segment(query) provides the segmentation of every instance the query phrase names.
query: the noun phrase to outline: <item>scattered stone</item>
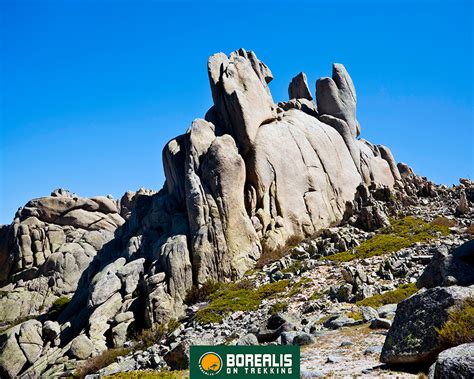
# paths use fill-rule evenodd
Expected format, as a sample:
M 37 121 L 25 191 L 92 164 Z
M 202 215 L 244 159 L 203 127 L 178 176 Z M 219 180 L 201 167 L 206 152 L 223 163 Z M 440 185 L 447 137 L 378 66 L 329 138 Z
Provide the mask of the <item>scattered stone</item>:
M 78 337 L 74 338 L 72 342 L 70 347 L 69 352 L 71 356 L 79 360 L 84 360 L 91 356 L 92 352 L 93 352 L 94 346 L 90 339 L 84 335 L 79 335 Z
M 474 343 L 467 343 L 443 351 L 438 356 L 435 363 L 430 367 L 429 374 L 429 379 L 448 379 L 453 378 L 466 379 L 474 377 Z
M 342 360 L 341 359 L 339 356 L 333 355 L 329 355 L 326 360 L 326 363 L 338 363 Z
M 326 328 L 333 329 L 338 329 L 345 326 L 351 326 L 355 325 L 360 324 L 360 322 L 353 320 L 355 319 L 350 318 L 345 315 L 334 315 L 324 322 L 323 324 Z
M 363 306 L 359 308 L 363 316 L 364 321 L 368 322 L 378 318 L 379 314 L 378 313 L 374 308 L 367 306 Z
M 242 337 L 237 340 L 236 345 L 248 346 L 257 345 L 259 344 L 257 338 L 254 334 L 250 333 Z
M 364 351 L 364 355 L 379 354 L 380 354 L 382 350 L 382 346 L 370 346 Z
M 392 324 L 391 320 L 380 318 L 377 317 L 371 321 L 370 326 L 371 329 L 390 329 L 390 328 Z
M 292 344 L 295 345 L 303 346 L 308 345 L 315 343 L 315 340 L 313 336 L 307 333 L 298 333 L 293 339 Z

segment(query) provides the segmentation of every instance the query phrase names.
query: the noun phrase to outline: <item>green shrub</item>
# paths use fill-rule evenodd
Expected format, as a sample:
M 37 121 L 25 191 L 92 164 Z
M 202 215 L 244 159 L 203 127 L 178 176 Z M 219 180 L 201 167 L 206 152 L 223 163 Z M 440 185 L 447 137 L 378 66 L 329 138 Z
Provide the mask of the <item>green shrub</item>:
M 308 284 L 312 281 L 308 278 L 302 278 L 301 280 L 292 284 L 289 291 L 286 295 L 287 298 L 291 297 L 301 292 L 302 289 L 308 287 Z
M 167 333 L 167 329 L 165 325 L 161 324 L 157 324 L 152 328 L 146 328 L 138 331 L 133 334 L 131 338 L 135 341 L 135 345 L 137 349 L 145 349 L 159 342 Z
M 220 288 L 221 284 L 215 281 L 208 280 L 199 287 L 194 285 L 191 288 L 187 293 L 184 301 L 186 305 L 191 305 L 200 302 L 208 301 L 211 294 L 215 292 Z
M 317 300 L 323 297 L 325 293 L 318 291 L 314 291 L 312 295 L 310 296 L 309 300 Z
M 354 320 L 358 321 L 363 319 L 363 314 L 359 311 L 352 311 L 354 312 L 349 312 L 347 313 L 347 317 L 352 318 Z
M 177 329 L 181 324 L 178 320 L 174 319 L 172 319 L 168 322 L 167 329 L 167 333 L 171 333 Z
M 474 298 L 467 298 L 461 306 L 455 307 L 449 312 L 448 319 L 444 325 L 437 330 L 439 338 L 442 344 L 448 347 L 456 346 L 461 344 L 474 342 Z
M 157 343 L 167 335 L 171 333 L 179 327 L 181 323 L 175 319 L 171 319 L 167 325 L 163 324 L 157 324 L 153 326 L 155 327 L 142 329 L 136 332 L 132 337 L 136 344 L 136 348 L 145 349 Z
M 355 259 L 363 259 L 384 254 L 390 252 L 394 252 L 404 248 L 409 247 L 418 242 L 426 242 L 436 238 L 437 234 L 449 235 L 449 227 L 445 225 L 440 225 L 441 222 L 433 223 L 428 223 L 420 219 L 409 216 L 398 220 L 391 219 L 391 225 L 382 229 L 373 237 L 363 242 L 352 252 L 347 251 L 327 256 L 322 259 L 325 259 L 340 262 L 346 262 Z
M 403 300 L 407 298 L 417 292 L 417 288 L 415 283 L 411 283 L 409 284 L 403 284 L 394 290 L 372 296 L 356 302 L 357 306 L 369 306 L 375 308 L 388 304 L 397 304 Z
M 52 320 L 55 321 L 66 307 L 69 303 L 71 299 L 65 296 L 62 296 L 55 300 L 50 308 L 47 313 L 46 317 L 48 320 Z
M 329 255 L 325 257 L 322 258 L 324 259 L 342 263 L 345 262 L 351 261 L 359 257 L 355 254 L 350 251 L 345 251 L 343 252 L 337 253 Z
M 272 298 L 277 294 L 285 291 L 289 283 L 288 279 L 260 286 L 259 288 L 255 288 L 255 284 L 249 281 L 243 281 L 235 283 L 229 283 L 222 285 L 222 287 L 210 296 L 210 302 L 208 306 L 200 310 L 196 314 L 196 320 L 202 324 L 211 323 L 220 323 L 225 316 L 236 311 L 252 311 L 258 309 L 261 301 L 266 298 Z
M 277 313 L 286 311 L 288 308 L 288 303 L 281 302 L 277 302 L 269 308 L 268 314 L 272 315 Z
M 90 358 L 84 362 L 84 364 L 77 369 L 74 376 L 78 378 L 83 378 L 87 375 L 94 373 L 103 368 L 115 362 L 118 357 L 126 355 L 130 352 L 130 349 L 124 348 L 118 348 L 116 349 L 110 349 L 105 351 L 101 354 L 95 357 Z

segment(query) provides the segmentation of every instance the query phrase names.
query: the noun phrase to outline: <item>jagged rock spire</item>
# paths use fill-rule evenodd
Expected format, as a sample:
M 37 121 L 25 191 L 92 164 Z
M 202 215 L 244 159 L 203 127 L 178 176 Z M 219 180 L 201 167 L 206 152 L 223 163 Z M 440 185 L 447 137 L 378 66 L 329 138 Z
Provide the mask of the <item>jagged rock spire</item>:
M 252 145 L 260 125 L 276 118 L 273 101 L 267 85 L 273 78 L 271 72 L 265 64 L 259 60 L 253 52 L 247 52 L 243 49 L 231 53 L 229 57 L 222 53 L 211 56 L 208 61 L 208 72 L 218 123 L 224 130 L 232 135 L 236 141 L 242 155 L 248 152 Z
M 304 72 L 301 72 L 293 78 L 289 85 L 288 91 L 289 99 L 301 99 L 303 98 L 308 100 L 312 100 L 313 98 L 309 88 L 306 75 Z
M 351 78 L 345 68 L 342 64 L 333 63 L 332 78 L 325 77 L 318 80 L 316 84 L 316 95 L 318 110 L 321 115 L 329 115 L 344 120 L 349 126 L 351 134 L 355 137 L 360 134 L 360 127 L 356 117 L 356 103 L 357 101 L 355 88 Z

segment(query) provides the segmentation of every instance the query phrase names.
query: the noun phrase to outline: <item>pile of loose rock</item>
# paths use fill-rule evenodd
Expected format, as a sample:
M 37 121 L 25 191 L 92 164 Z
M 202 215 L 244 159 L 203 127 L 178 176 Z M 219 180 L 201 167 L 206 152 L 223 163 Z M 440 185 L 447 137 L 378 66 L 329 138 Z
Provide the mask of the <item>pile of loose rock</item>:
M 391 363 L 419 362 L 416 357 L 425 355 L 420 349 L 407 355 L 400 346 L 414 330 L 413 338 L 430 341 L 434 338 L 423 334 L 432 329 L 424 319 L 407 332 L 404 328 L 413 322 L 412 318 L 421 313 L 426 317 L 439 314 L 438 327 L 446 319 L 450 306 L 472 295 L 473 287 L 466 287 L 458 290 L 456 286 L 437 289 L 424 295 L 424 291 L 399 304 L 388 304 L 374 308 L 367 306 L 353 306 L 351 302 L 393 289 L 403 283 L 423 282 L 425 277 L 435 278 L 434 272 L 444 276 L 437 279 L 437 283 L 456 282 L 464 283 L 474 272 L 461 264 L 457 257 L 462 256 L 473 246 L 471 241 L 460 246 L 464 239 L 455 233 L 445 238 L 429 244 L 422 244 L 396 252 L 387 257 L 375 257 L 352 263 L 337 265 L 329 261 L 315 261 L 315 265 L 290 273 L 282 273 L 281 277 L 274 274 L 291 266 L 300 259 L 310 260 L 307 249 L 311 249 L 311 242 L 306 242 L 292 249 L 292 254 L 249 276 L 258 286 L 276 280 L 288 279 L 296 283 L 303 278 L 310 279 L 323 275 L 324 287 L 320 287 L 322 292 L 326 291 L 321 298 L 309 300 L 316 287 L 312 286 L 286 299 L 291 306 L 287 311 L 269 315 L 269 308 L 279 300 L 264 300 L 257 311 L 238 311 L 225 318 L 222 323 L 201 325 L 191 316 L 207 304 L 197 304 L 188 308 L 189 319 L 183 321 L 182 325 L 158 344 L 147 350 L 134 353 L 122 359 L 100 372 L 102 374 L 139 369 L 153 369 L 159 366 L 174 369 L 186 369 L 189 358 L 189 346 L 193 344 L 235 344 L 239 345 L 282 344 L 312 345 L 322 339 L 326 334 L 343 332 L 347 328 L 358 328 L 366 325 L 376 333 L 389 329 L 388 338 L 383 349 L 382 360 Z M 377 368 L 376 358 L 382 350 L 382 345 L 375 345 L 364 348 L 365 368 L 353 373 L 373 375 L 378 370 L 389 376 L 391 370 Z M 327 357 L 328 370 L 336 370 L 344 364 L 344 355 Z M 452 355 L 449 351 L 437 359 L 445 363 L 437 363 L 438 371 L 442 372 L 442 365 L 455 365 L 444 356 Z M 340 299 L 341 289 L 350 287 L 349 296 Z M 425 303 L 432 298 L 444 299 L 445 303 Z M 330 284 L 333 277 L 338 281 L 342 280 L 346 283 L 339 286 Z M 333 228 L 326 233 L 333 235 L 338 232 L 338 228 Z M 440 261 L 448 262 L 442 270 L 439 266 Z M 396 341 L 396 347 L 390 347 L 390 340 Z M 465 345 L 462 351 L 470 351 L 470 345 Z M 345 233 L 348 228 L 341 228 L 341 233 Z M 454 273 L 458 278 L 448 279 Z M 436 358 L 436 354 L 431 354 L 431 359 Z M 394 374 L 400 368 L 394 367 Z M 410 344 L 408 351 L 414 348 Z M 359 317 L 353 318 L 357 312 Z

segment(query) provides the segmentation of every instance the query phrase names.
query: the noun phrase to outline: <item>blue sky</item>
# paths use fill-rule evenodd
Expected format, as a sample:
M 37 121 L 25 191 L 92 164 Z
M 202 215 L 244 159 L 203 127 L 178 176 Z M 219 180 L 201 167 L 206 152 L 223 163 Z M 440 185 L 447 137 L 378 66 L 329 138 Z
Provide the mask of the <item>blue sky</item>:
M 286 1 L 219 2 L 101 1 L 0 1 L 0 223 L 10 223 L 16 210 L 32 198 L 48 195 L 54 188 L 63 187 L 85 196 L 108 194 L 119 197 L 126 191 L 143 187 L 160 189 L 164 180 L 161 158 L 162 147 L 170 139 L 186 130 L 194 118 L 202 117 L 212 104 L 206 69 L 207 56 L 220 51 L 228 53 L 240 47 L 252 50 L 271 68 L 275 78 L 270 87 L 275 101 L 287 100 L 287 83 L 300 71 L 306 72 L 312 89 L 317 78 L 330 75 L 332 62 L 344 63 L 354 81 L 358 95 L 358 113 L 363 138 L 390 146 L 397 160 L 409 163 L 417 172 L 439 183 L 454 184 L 459 177 L 474 177 L 473 138 L 473 20 L 472 1 Z

